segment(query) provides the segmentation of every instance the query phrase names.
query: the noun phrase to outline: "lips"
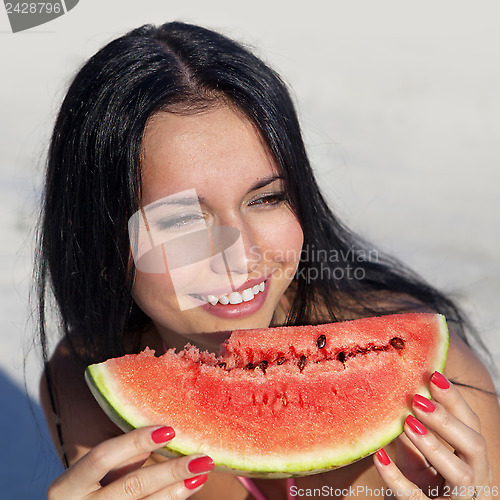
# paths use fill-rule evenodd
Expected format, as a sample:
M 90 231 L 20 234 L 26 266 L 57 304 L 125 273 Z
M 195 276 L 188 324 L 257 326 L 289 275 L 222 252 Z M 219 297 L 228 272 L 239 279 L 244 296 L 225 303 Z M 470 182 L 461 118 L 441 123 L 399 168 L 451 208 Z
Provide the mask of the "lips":
M 267 294 L 270 282 L 268 278 L 266 279 L 259 278 L 248 281 L 236 290 L 227 294 L 223 294 L 219 296 L 208 294 L 205 296 L 197 294 L 196 298 L 205 302 L 200 306 L 208 312 L 217 316 L 225 318 L 235 318 L 252 314 L 258 310 L 264 304 Z
M 191 296 L 201 301 L 210 303 L 213 307 L 217 304 L 228 305 L 234 305 L 253 300 L 255 296 L 265 290 L 265 283 L 268 278 L 258 278 L 249 280 L 237 289 L 230 292 L 218 294 L 215 293 L 211 294 L 191 294 Z
M 247 302 L 253 300 L 255 296 L 260 292 L 263 292 L 265 289 L 265 284 L 263 280 L 261 283 L 251 287 L 246 288 L 240 292 L 236 291 L 217 297 L 213 295 L 208 295 L 206 299 L 213 307 L 218 303 L 225 305 L 230 304 L 239 304 L 243 302 Z

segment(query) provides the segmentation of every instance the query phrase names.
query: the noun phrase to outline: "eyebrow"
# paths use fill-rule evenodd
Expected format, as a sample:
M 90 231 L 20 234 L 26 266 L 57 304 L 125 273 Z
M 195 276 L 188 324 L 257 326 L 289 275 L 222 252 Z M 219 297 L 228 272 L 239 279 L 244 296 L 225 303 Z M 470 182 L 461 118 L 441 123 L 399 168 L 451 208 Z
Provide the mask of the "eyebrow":
M 152 203 L 147 205 L 146 207 L 148 211 L 153 210 L 161 206 L 189 206 L 198 205 L 202 202 L 200 198 L 195 198 L 192 196 L 183 197 L 168 199 L 163 198 Z
M 188 197 L 183 197 L 168 199 L 164 198 L 151 203 L 147 205 L 148 212 L 162 206 L 191 206 L 205 203 L 205 198 L 198 196 L 197 200 L 192 196 L 186 196 Z M 272 183 L 277 180 L 282 180 L 284 176 L 280 175 L 272 175 L 259 180 L 249 189 L 248 193 L 258 190 Z
M 249 192 L 252 192 L 262 188 L 270 184 L 276 180 L 280 179 L 280 180 L 284 179 L 282 175 L 276 175 L 272 176 L 269 176 L 262 179 L 258 181 L 250 188 Z

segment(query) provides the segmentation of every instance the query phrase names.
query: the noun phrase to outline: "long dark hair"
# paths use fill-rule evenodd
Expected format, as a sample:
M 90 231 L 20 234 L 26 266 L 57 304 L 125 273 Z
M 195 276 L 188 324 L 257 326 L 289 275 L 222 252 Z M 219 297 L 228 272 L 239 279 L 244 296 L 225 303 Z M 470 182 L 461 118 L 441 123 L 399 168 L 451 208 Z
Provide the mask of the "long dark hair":
M 84 65 L 71 84 L 58 115 L 49 149 L 43 210 L 39 232 L 37 279 L 38 286 L 40 342 L 47 362 L 46 299 L 51 291 L 57 305 L 63 334 L 76 355 L 86 364 L 124 354 L 124 332 L 139 332 L 151 320 L 134 304 L 130 293 L 135 273 L 130 265 L 127 220 L 138 208 L 141 190 L 141 148 L 143 133 L 149 117 L 162 110 L 191 113 L 224 101 L 236 106 L 256 125 L 281 169 L 290 203 L 303 228 L 305 248 L 324 258 L 302 258 L 293 285 L 295 293 L 287 324 L 334 321 L 419 308 L 443 313 L 465 339 L 464 317 L 452 302 L 397 261 L 378 252 L 374 259 L 369 246 L 339 222 L 326 203 L 315 180 L 305 149 L 296 113 L 286 86 L 277 74 L 262 61 L 239 44 L 217 33 L 197 26 L 175 22 L 156 27 L 148 25 L 134 30 L 108 44 Z M 349 269 L 357 271 L 358 275 L 349 275 Z

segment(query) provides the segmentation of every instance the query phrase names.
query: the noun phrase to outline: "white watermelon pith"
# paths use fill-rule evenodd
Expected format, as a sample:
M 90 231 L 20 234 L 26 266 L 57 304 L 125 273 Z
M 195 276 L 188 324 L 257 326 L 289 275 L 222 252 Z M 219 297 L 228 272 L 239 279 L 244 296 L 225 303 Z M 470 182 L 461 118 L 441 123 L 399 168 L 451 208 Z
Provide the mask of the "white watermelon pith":
M 201 453 L 210 455 L 218 468 L 248 475 L 274 477 L 310 474 L 342 466 L 375 452 L 400 434 L 414 394 L 430 395 L 427 388 L 431 373 L 443 370 L 448 348 L 448 331 L 444 316 L 432 314 L 401 314 L 317 326 L 283 327 L 233 332 L 219 357 L 188 346 L 180 353 L 170 350 L 159 358 L 149 348 L 138 355 L 128 355 L 88 367 L 85 375 L 91 391 L 111 419 L 124 430 L 150 425 L 170 425 L 177 435 L 161 452 L 167 455 Z

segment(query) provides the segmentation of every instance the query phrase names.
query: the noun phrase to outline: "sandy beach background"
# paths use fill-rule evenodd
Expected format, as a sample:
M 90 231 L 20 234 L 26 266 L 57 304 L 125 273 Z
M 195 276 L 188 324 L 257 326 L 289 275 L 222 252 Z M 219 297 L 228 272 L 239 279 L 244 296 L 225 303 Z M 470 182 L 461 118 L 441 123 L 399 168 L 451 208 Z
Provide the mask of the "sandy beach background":
M 72 10 L 53 22 L 12 35 L 4 7 L 0 5 L 0 51 L 1 55 L 0 102 L 0 208 L 2 214 L 0 244 L 0 398 L 4 401 L 0 418 L 0 487 L 2 498 L 20 500 L 45 498 L 46 487 L 61 470 L 50 444 L 36 394 L 41 363 L 31 348 L 33 327 L 28 300 L 33 235 L 45 152 L 54 116 L 73 72 L 95 51 L 117 35 L 142 24 L 179 20 L 201 24 L 219 30 L 249 45 L 282 74 L 292 89 L 299 109 L 308 148 L 325 194 L 336 212 L 354 228 L 384 250 L 391 251 L 433 283 L 455 296 L 468 312 L 496 360 L 500 353 L 498 308 L 500 293 L 500 34 L 498 27 L 500 8 L 495 1 L 470 2 L 446 0 L 411 4 L 395 1 L 312 1 L 293 4 L 258 0 L 241 4 L 227 0 L 187 1 L 181 6 L 162 1 L 131 2 L 83 0 Z

